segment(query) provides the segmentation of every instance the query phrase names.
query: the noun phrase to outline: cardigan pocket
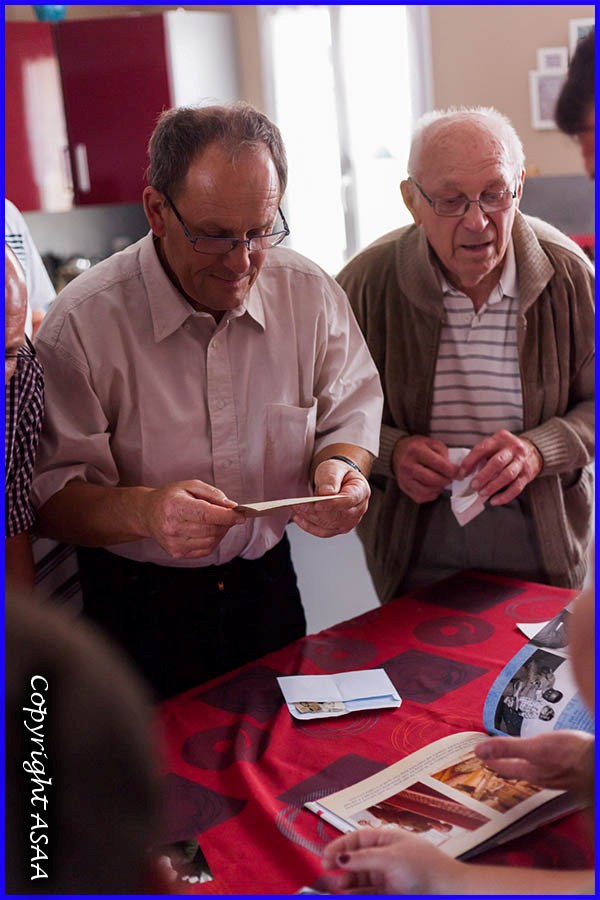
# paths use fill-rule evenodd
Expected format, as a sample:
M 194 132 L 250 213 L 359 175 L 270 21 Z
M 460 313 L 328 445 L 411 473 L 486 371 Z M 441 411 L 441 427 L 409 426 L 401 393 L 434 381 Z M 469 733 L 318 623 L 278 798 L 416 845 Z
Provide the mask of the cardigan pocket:
M 573 544 L 572 550 L 575 560 L 579 561 L 586 550 L 592 534 L 594 488 L 593 483 L 593 475 L 591 466 L 587 466 L 579 470 L 560 476 L 561 485 L 565 514 Z M 566 486 L 565 482 L 567 475 L 576 477 Z

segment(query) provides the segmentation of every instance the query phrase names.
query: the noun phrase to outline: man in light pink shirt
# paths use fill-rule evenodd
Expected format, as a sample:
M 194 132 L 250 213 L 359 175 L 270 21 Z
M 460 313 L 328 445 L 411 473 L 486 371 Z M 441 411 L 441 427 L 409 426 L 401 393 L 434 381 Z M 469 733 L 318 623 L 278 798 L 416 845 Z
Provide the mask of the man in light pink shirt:
M 352 530 L 365 512 L 370 492 L 366 477 L 377 449 L 382 403 L 379 378 L 342 290 L 317 265 L 278 245 L 290 232 L 279 208 L 287 177 L 286 155 L 277 127 L 246 103 L 232 106 L 173 110 L 163 114 L 152 137 L 144 206 L 152 233 L 75 280 L 61 293 L 41 327 L 36 345 L 46 370 L 47 412 L 33 491 L 42 533 L 77 545 L 85 611 L 128 650 L 160 697 L 173 694 L 280 647 L 305 633 L 305 622 L 284 528 L 290 519 L 310 533 L 324 538 Z M 342 493 L 341 499 L 283 510 L 265 518 L 247 518 L 235 509 L 237 503 L 305 496 L 314 484 L 315 495 Z

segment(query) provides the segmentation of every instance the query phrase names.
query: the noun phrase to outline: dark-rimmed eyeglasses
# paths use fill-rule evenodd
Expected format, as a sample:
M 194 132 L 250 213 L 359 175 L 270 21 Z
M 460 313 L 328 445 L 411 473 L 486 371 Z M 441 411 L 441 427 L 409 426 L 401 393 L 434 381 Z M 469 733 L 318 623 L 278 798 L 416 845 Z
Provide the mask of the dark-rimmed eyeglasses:
M 278 211 L 283 228 L 268 234 L 255 235 L 247 239 L 242 239 L 229 237 L 193 236 L 185 224 L 175 205 L 168 195 L 164 194 L 165 198 L 182 228 L 187 239 L 192 245 L 195 252 L 213 255 L 226 255 L 238 246 L 243 244 L 247 246 L 249 252 L 264 251 L 276 246 L 282 242 L 291 232 L 280 207 Z
M 503 211 L 510 207 L 517 195 L 517 184 L 513 190 L 493 191 L 484 191 L 477 199 L 471 200 L 462 194 L 446 199 L 431 199 L 413 178 L 407 179 L 412 182 L 437 215 L 447 217 L 459 217 L 466 214 L 471 204 L 477 204 L 484 213 L 493 213 Z

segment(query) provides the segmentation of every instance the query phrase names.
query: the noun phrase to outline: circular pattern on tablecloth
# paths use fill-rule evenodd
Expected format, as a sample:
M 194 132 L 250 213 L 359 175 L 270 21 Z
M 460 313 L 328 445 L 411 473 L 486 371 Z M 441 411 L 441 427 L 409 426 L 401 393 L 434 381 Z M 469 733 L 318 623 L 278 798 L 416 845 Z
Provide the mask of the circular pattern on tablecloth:
M 320 668 L 324 673 L 335 673 L 349 669 L 356 670 L 366 667 L 377 654 L 377 648 L 369 642 L 358 638 L 339 636 L 334 637 L 329 633 L 322 637 L 316 635 L 307 640 L 302 650 L 303 658 L 308 659 Z
M 172 843 L 182 840 L 188 840 L 190 836 L 197 835 L 238 815 L 247 805 L 247 800 L 226 795 L 173 773 L 168 773 L 161 781 L 164 812 L 161 827 L 164 843 Z
M 532 623 L 548 621 L 552 618 L 560 611 L 556 603 L 556 598 L 539 596 L 526 595 L 506 604 L 504 611 L 505 615 L 516 622 Z M 564 601 L 562 605 L 567 605 L 567 601 Z M 543 590 L 542 586 L 539 590 Z
M 465 716 L 455 716 L 444 714 L 443 724 L 439 719 L 424 712 L 412 714 L 407 717 L 391 731 L 390 742 L 393 748 L 405 754 L 411 753 L 445 736 L 440 728 L 444 728 L 447 734 L 473 730 L 472 720 Z M 481 734 L 483 740 L 485 735 Z
M 376 711 L 360 711 L 355 713 L 329 718 L 307 720 L 306 722 L 296 720 L 299 728 L 308 736 L 322 740 L 338 739 L 340 735 L 350 735 L 362 733 L 370 730 L 377 724 L 380 714 Z
M 467 615 L 455 615 L 431 619 L 418 623 L 415 627 L 413 633 L 421 642 L 436 646 L 463 646 L 483 642 L 491 637 L 495 631 L 495 627 L 483 619 Z
M 238 761 L 254 763 L 261 757 L 269 744 L 270 736 L 268 729 L 261 729 L 247 721 L 244 721 L 195 733 L 184 740 L 180 755 L 184 761 L 198 768 L 217 771 L 226 768 Z

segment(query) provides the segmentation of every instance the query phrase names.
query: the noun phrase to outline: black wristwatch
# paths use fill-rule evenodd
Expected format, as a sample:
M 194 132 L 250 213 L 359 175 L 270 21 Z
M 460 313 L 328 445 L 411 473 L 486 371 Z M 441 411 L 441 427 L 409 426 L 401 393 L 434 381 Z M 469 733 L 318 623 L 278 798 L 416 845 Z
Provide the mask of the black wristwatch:
M 343 455 L 333 455 L 327 459 L 332 459 L 339 460 L 347 464 L 356 471 L 363 477 L 366 477 L 357 464 L 351 459 Z

